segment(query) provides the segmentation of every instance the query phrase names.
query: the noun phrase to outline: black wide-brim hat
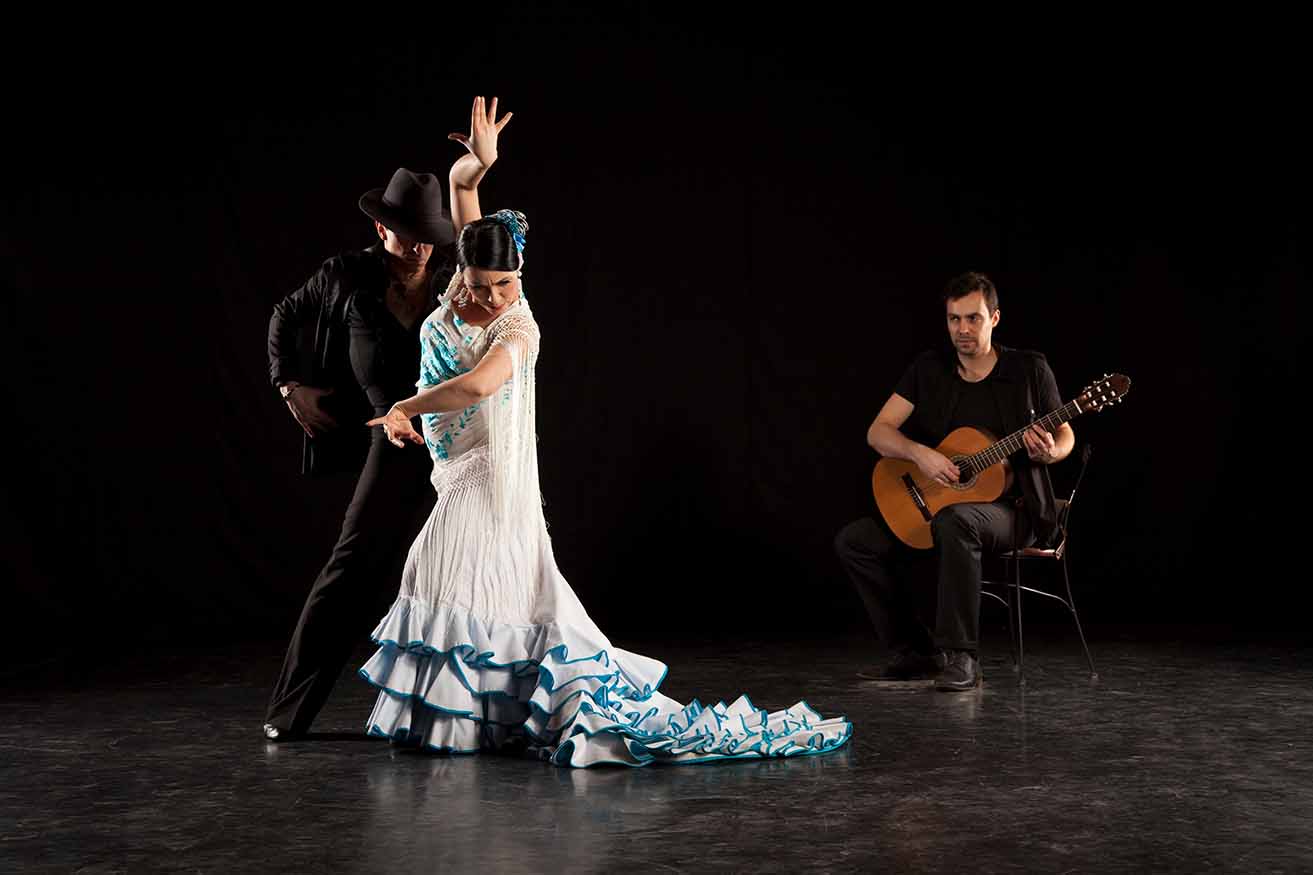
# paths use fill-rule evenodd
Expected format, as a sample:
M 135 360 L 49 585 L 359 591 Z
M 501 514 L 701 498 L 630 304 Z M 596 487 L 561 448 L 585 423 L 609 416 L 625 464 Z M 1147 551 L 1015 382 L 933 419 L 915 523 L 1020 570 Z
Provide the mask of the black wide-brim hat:
M 358 200 L 361 210 L 399 236 L 414 242 L 447 245 L 455 241 L 450 214 L 443 208 L 442 187 L 439 178 L 429 173 L 417 174 L 405 168 L 399 168 L 393 175 L 386 189 L 375 189 L 367 192 Z

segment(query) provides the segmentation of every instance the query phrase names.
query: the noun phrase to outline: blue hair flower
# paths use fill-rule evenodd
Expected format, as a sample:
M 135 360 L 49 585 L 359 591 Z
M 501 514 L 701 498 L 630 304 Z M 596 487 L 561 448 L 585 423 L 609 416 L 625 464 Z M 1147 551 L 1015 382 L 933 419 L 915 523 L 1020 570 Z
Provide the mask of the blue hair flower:
M 504 209 L 492 214 L 488 218 L 495 220 L 504 225 L 512 236 L 518 253 L 522 254 L 525 244 L 525 236 L 528 229 L 527 219 L 524 214 L 514 210 Z

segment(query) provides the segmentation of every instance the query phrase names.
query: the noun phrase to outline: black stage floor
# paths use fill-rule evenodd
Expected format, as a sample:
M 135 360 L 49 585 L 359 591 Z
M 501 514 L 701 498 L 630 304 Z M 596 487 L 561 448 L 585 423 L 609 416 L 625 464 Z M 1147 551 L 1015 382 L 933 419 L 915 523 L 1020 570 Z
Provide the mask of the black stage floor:
M 780 761 L 575 771 L 508 757 L 418 755 L 360 735 L 374 696 L 364 681 L 345 676 L 310 740 L 272 746 L 257 733 L 264 699 L 281 657 L 277 647 L 249 645 L 221 652 L 192 650 L 102 664 L 95 653 L 77 653 L 71 669 L 52 662 L 7 679 L 0 712 L 0 866 L 4 871 L 577 872 L 738 870 L 1127 872 L 1138 871 L 1313 872 L 1313 652 L 1287 647 L 1096 639 L 1101 680 L 1090 684 L 1078 649 L 1065 642 L 1036 642 L 1028 653 L 1027 685 L 1019 688 L 1002 645 L 985 652 L 985 689 L 966 695 L 876 688 L 853 675 L 874 653 L 865 641 L 789 646 L 742 643 L 656 646 L 616 641 L 669 662 L 668 694 L 708 702 L 746 692 L 762 707 L 783 707 L 803 697 L 824 714 L 844 713 L 856 724 L 853 742 L 837 754 Z

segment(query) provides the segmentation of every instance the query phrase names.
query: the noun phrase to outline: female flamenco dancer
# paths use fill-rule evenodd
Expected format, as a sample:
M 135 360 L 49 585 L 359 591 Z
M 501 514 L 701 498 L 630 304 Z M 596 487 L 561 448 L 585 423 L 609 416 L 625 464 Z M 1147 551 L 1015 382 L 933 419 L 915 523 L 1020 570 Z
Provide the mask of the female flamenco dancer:
M 450 135 L 468 149 L 450 171 L 459 267 L 437 310 L 422 325 L 419 391 L 368 424 L 382 426 L 389 441 L 422 443 L 430 450 L 436 505 L 408 554 L 398 598 L 372 634 L 379 648 L 359 673 L 380 690 L 367 729 L 372 734 L 445 752 L 512 750 L 548 758 L 557 765 L 581 767 L 606 763 L 632 765 L 826 753 L 845 745 L 853 728 L 843 717 L 825 719 L 804 702 L 769 714 L 742 696 L 729 705 L 680 704 L 659 692 L 666 665 L 614 646 L 593 622 L 556 566 L 540 498 L 536 452 L 534 370 L 541 336 L 520 282 L 527 223 L 522 213 L 506 210 L 481 218 L 477 186 L 497 155 L 497 137 L 512 115 L 496 120 L 497 100 L 474 99 L 470 135 Z M 414 416 L 422 418 L 422 435 L 411 426 Z

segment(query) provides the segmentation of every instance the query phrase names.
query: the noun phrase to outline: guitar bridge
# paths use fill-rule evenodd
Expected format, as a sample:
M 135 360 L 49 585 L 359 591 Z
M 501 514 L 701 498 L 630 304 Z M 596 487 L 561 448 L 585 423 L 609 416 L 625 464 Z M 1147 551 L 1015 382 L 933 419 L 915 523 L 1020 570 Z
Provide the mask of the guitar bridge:
M 909 474 L 903 474 L 901 479 L 909 495 L 926 522 L 932 522 L 932 515 L 919 490 Z

